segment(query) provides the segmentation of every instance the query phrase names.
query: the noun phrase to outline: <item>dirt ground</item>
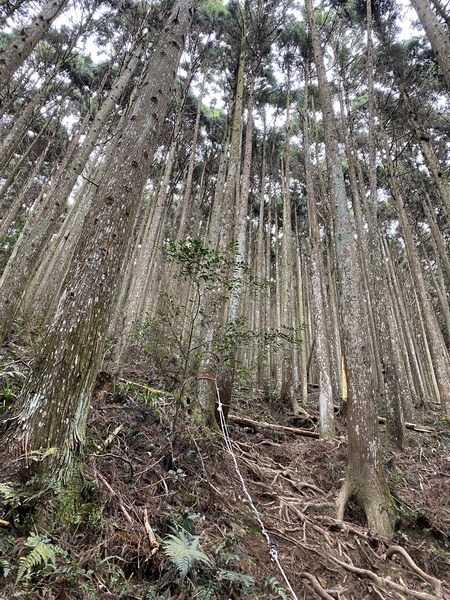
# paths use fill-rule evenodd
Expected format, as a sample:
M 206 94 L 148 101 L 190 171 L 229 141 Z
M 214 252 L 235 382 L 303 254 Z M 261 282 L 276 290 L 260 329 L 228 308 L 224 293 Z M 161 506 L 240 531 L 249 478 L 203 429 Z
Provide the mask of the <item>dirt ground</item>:
M 314 599 L 356 600 L 395 599 L 450 600 L 450 432 L 436 419 L 426 418 L 426 432 L 407 430 L 407 448 L 401 452 L 390 449 L 383 440 L 383 457 L 399 513 L 395 539 L 388 542 L 373 535 L 365 526 L 364 516 L 356 504 L 350 503 L 343 523 L 334 519 L 334 502 L 345 472 L 346 456 L 345 420 L 337 415 L 338 439 L 328 442 L 264 425 L 241 425 L 231 418 L 228 425 L 234 458 L 228 451 L 220 434 L 203 432 L 189 420 L 187 407 L 177 406 L 170 396 L 156 392 L 130 375 L 125 381 L 100 385 L 93 399 L 78 515 L 72 528 L 49 527 L 44 538 L 57 549 L 54 562 L 41 560 L 17 582 L 15 566 L 31 551 L 26 538 L 30 533 L 30 502 L 0 496 L 0 520 L 10 525 L 0 525 L 0 564 L 5 574 L 0 579 L 0 597 L 7 599 L 139 600 L 230 599 Z M 273 424 L 315 432 L 317 420 L 315 390 L 311 390 L 307 416 L 287 415 L 276 401 L 243 394 L 232 412 L 260 423 Z M 1 485 L 10 470 L 4 462 Z M 186 574 L 179 566 L 186 559 Z

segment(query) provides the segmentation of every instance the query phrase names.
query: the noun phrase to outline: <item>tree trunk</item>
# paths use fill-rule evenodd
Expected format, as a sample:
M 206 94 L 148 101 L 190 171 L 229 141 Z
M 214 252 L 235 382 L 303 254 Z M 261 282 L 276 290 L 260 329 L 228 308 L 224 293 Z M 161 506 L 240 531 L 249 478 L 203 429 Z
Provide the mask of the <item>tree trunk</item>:
M 11 43 L 0 55 L 0 88 L 6 86 L 15 72 L 20 67 L 49 29 L 54 20 L 67 5 L 68 0 L 49 0 L 43 7 L 41 12 L 27 25 L 20 30 L 18 37 L 14 39 Z
M 447 89 L 450 93 L 450 38 L 434 13 L 431 7 L 429 0 L 410 0 L 418 16 L 432 47 L 434 53 L 443 73 Z
M 389 291 L 381 238 L 383 234 L 379 227 L 378 212 L 377 181 L 377 168 L 375 138 L 375 122 L 376 117 L 375 102 L 372 25 L 372 11 L 371 0 L 367 0 L 366 4 L 367 12 L 367 65 L 368 87 L 368 145 L 369 159 L 368 164 L 369 186 L 369 204 L 366 216 L 368 227 L 368 244 L 372 260 L 369 275 L 371 295 L 370 299 L 374 313 L 378 346 L 375 359 L 382 368 L 380 387 L 386 410 L 388 438 L 397 448 L 402 448 L 404 443 L 404 419 L 400 394 L 400 390 L 397 384 L 401 378 L 399 371 L 402 365 L 394 359 L 393 341 L 393 333 L 389 326 L 389 301 L 386 297 Z
M 334 413 L 330 361 L 327 341 L 325 300 L 323 291 L 324 279 L 324 269 L 320 246 L 320 235 L 316 204 L 316 196 L 311 162 L 309 156 L 308 88 L 310 81 L 308 64 L 305 80 L 303 127 L 303 131 L 306 183 L 306 189 L 311 247 L 311 277 L 312 297 L 315 325 L 316 355 L 319 371 L 319 403 L 320 435 L 322 439 L 333 439 L 335 435 Z
M 404 203 L 402 191 L 396 176 L 395 168 L 385 136 L 383 134 L 383 139 L 386 161 L 386 169 L 392 195 L 396 205 L 401 229 L 411 267 L 412 275 L 423 312 L 428 341 L 433 360 L 434 368 L 438 385 L 442 411 L 450 419 L 450 358 L 428 294 L 417 249 L 415 244 Z
M 392 524 L 390 520 L 393 508 L 379 452 L 377 407 L 374 402 L 367 343 L 368 329 L 363 302 L 362 280 L 353 228 L 348 208 L 348 202 L 339 151 L 337 130 L 330 91 L 326 78 L 322 50 L 311 0 L 306 0 L 307 15 L 311 33 L 323 116 L 327 162 L 335 223 L 336 251 L 340 280 L 341 319 L 348 381 L 348 463 L 345 481 L 338 498 L 338 518 L 342 520 L 348 499 L 354 495 L 365 511 L 370 530 L 386 537 L 392 537 Z
M 177 0 L 156 45 L 139 93 L 128 114 L 128 120 L 117 142 L 108 154 L 96 191 L 91 211 L 87 218 L 53 318 L 38 353 L 32 373 L 24 388 L 14 416 L 6 416 L 3 426 L 7 431 L 4 440 L 14 452 L 27 454 L 31 451 L 52 448 L 57 450 L 40 464 L 41 471 L 61 484 L 71 478 L 77 455 L 84 442 L 86 423 L 92 390 L 101 361 L 105 336 L 114 305 L 114 300 L 145 183 L 147 179 L 149 165 L 156 146 L 159 129 L 166 113 L 170 94 L 186 36 L 190 26 L 195 0 Z
M 29 305 L 33 297 L 28 298 L 28 305 L 39 313 L 39 317 L 46 315 L 53 302 L 67 270 L 72 253 L 78 239 L 77 229 L 72 230 L 67 238 L 60 236 L 53 243 L 54 252 L 46 257 L 51 261 L 54 256 L 55 262 L 45 269 L 42 259 L 42 253 L 54 233 L 58 231 L 61 220 L 67 209 L 67 200 L 79 176 L 82 172 L 96 144 L 109 116 L 124 92 L 138 64 L 142 47 L 142 43 L 131 55 L 123 71 L 114 83 L 108 95 L 95 115 L 83 142 L 79 147 L 75 149 L 84 128 L 83 123 L 72 143 L 72 151 L 67 153 L 54 178 L 50 188 L 37 209 L 31 214 L 12 257 L 1 281 L 0 297 L 1 301 L 0 313 L 1 317 L 0 340 L 7 335 L 12 322 L 21 307 L 22 300 L 26 287 L 31 281 L 31 275 L 39 265 L 42 278 L 47 274 L 52 281 L 54 289 L 51 295 L 47 291 L 41 291 L 36 303 Z M 89 208 L 91 199 L 89 191 L 71 208 L 71 212 L 79 213 L 82 222 Z M 94 194 L 94 184 L 89 189 Z M 39 282 L 35 279 L 34 284 L 37 288 Z M 89 121 L 89 113 L 84 121 Z

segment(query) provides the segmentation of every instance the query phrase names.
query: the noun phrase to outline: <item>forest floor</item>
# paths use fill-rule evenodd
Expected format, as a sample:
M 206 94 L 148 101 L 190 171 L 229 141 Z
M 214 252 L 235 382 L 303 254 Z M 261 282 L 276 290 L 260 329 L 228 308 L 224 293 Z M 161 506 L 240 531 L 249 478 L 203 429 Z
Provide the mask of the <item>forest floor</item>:
M 32 517 L 35 506 L 46 502 L 46 494 L 11 483 L 11 464 L 0 464 L 0 600 L 107 600 L 263 599 L 268 600 L 295 598 L 309 600 L 450 599 L 450 433 L 427 408 L 422 414 L 425 431 L 408 430 L 406 450 L 394 451 L 383 442 L 383 458 L 399 513 L 395 539 L 387 542 L 367 531 L 361 510 L 351 502 L 342 524 L 334 519 L 334 504 L 346 467 L 345 419 L 337 415 L 338 439 L 329 443 L 293 431 L 270 428 L 271 423 L 316 433 L 316 391 L 311 389 L 307 416 L 288 415 L 277 400 L 242 394 L 233 407 L 233 413 L 267 425 L 239 424 L 233 417 L 229 422 L 229 432 L 239 472 L 267 533 L 266 537 L 246 495 L 234 463 L 219 433 L 206 433 L 190 421 L 186 408 L 177 405 L 169 395 L 157 392 L 138 374 L 130 372 L 120 381 L 99 386 L 93 399 L 79 503 L 72 527 L 60 527 L 56 522 L 37 532 Z M 2 386 L 17 394 L 24 365 L 10 363 L 8 382 L 3 367 Z

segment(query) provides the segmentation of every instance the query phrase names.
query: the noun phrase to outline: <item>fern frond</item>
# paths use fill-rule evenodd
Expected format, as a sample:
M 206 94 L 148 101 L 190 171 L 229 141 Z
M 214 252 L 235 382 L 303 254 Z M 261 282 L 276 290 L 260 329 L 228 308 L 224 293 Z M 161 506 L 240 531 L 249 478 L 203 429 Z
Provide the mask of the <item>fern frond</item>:
M 243 573 L 237 571 L 233 571 L 224 569 L 220 569 L 217 573 L 217 579 L 220 581 L 228 581 L 228 582 L 242 585 L 243 587 L 250 588 L 255 585 L 255 580 L 253 576 Z
M 3 484 L 0 484 L 0 493 L 4 499 L 8 503 L 19 504 L 21 499 L 21 494 L 14 487 L 14 486 L 7 483 Z
M 197 562 L 206 564 L 209 566 L 213 565 L 205 553 L 198 549 L 200 541 L 200 536 L 196 536 L 188 535 L 181 531 L 174 534 L 170 534 L 164 544 L 163 549 L 167 557 L 177 570 L 181 579 L 184 579 L 188 573 Z
M 272 593 L 279 597 L 283 600 L 289 600 L 285 590 L 282 586 L 280 582 L 273 576 L 267 576 L 267 577 L 264 583 L 264 587 L 268 588 Z
M 16 582 L 20 581 L 28 571 L 42 563 L 45 567 L 50 562 L 55 564 L 57 547 L 51 544 L 46 537 L 34 534 L 27 538 L 25 545 L 33 549 L 31 551 L 27 556 L 20 557 L 19 561 L 19 565 Z

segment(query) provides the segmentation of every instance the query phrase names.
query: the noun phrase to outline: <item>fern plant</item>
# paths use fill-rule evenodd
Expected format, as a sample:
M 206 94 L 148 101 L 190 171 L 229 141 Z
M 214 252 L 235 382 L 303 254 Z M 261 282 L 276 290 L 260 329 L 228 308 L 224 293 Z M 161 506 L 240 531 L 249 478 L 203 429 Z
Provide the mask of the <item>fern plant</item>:
M 202 563 L 212 567 L 211 561 L 203 551 L 199 550 L 200 536 L 189 535 L 182 531 L 178 531 L 173 534 L 170 534 L 163 544 L 163 550 L 169 560 L 178 572 L 181 580 L 183 580 L 196 563 Z
M 281 598 L 283 600 L 289 600 L 286 592 L 279 581 L 273 576 L 267 576 L 264 582 L 264 587 L 277 597 Z
M 13 484 L 9 483 L 0 483 L 0 496 L 2 496 L 4 502 L 15 507 L 19 505 L 22 500 L 24 495 L 22 491 L 16 489 Z
M 27 572 L 39 565 L 43 564 L 44 567 L 51 563 L 54 565 L 56 561 L 56 554 L 62 549 L 50 543 L 49 539 L 45 536 L 34 534 L 28 537 L 24 545 L 32 549 L 31 550 L 28 555 L 20 557 L 18 570 L 16 578 L 16 583 L 23 579 Z
M 246 591 L 251 590 L 255 584 L 255 580 L 253 576 L 242 572 L 237 571 L 233 571 L 225 569 L 219 569 L 216 575 L 219 582 L 223 582 L 222 581 L 231 583 L 233 585 L 242 587 Z

